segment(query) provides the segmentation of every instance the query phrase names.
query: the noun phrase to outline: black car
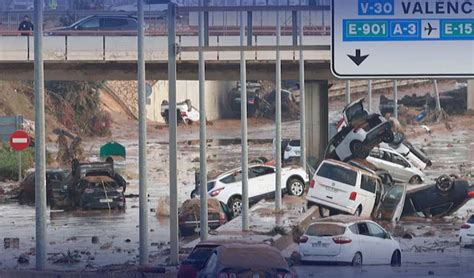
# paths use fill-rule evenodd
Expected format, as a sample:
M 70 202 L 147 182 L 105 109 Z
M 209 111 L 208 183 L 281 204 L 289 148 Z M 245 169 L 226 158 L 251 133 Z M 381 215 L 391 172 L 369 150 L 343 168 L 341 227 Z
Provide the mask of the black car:
M 73 161 L 72 166 L 72 172 L 67 183 L 68 183 L 69 196 L 73 207 L 84 209 L 125 209 L 125 198 L 124 194 L 126 189 L 126 182 L 123 177 L 114 171 L 113 162 L 80 163 L 77 161 Z
M 258 83 L 248 83 L 246 89 L 247 87 L 247 106 L 248 116 L 250 117 L 254 116 L 259 109 L 262 104 L 263 100 L 261 89 L 261 85 Z M 240 116 L 241 108 L 241 91 L 240 84 L 235 88 L 230 91 L 230 107 L 233 113 Z
M 136 35 L 138 22 L 136 17 L 124 15 L 93 15 L 82 19 L 71 25 L 66 27 L 56 28 L 45 33 L 48 35 L 97 35 L 97 34 L 110 36 L 117 35 Z
M 442 217 L 450 214 L 456 211 L 466 203 L 470 198 L 474 198 L 474 186 L 469 183 L 468 181 L 445 175 L 443 175 L 436 179 L 436 183 L 419 187 L 411 190 L 407 192 L 406 198 L 403 210 L 402 216 L 417 215 L 422 215 L 426 217 Z
M 64 181 L 67 179 L 68 173 L 67 171 L 60 169 L 46 169 L 46 181 L 47 203 L 51 205 L 52 208 L 56 208 L 63 205 L 63 202 L 67 195 L 67 186 Z M 20 184 L 20 191 L 18 197 L 21 202 L 30 203 L 35 202 L 35 171 L 27 175 Z

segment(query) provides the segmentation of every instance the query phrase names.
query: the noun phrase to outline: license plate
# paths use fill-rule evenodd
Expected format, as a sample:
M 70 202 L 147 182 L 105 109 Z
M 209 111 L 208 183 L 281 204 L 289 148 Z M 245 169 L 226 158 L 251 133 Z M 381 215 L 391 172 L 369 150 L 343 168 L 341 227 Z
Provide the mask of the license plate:
M 332 192 L 337 192 L 337 189 L 336 189 L 332 187 L 326 187 L 326 190 Z
M 100 199 L 100 203 L 111 203 L 114 201 L 111 199 Z
M 318 242 L 316 243 L 312 243 L 312 247 L 321 247 L 325 248 L 329 246 L 329 244 L 327 243 Z

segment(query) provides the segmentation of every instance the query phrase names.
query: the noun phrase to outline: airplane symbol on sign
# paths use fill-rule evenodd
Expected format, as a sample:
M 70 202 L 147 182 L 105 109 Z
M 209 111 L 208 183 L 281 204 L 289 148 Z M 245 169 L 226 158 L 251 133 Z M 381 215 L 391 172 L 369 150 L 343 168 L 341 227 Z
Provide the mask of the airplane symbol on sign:
M 432 32 L 437 30 L 437 28 L 432 27 L 432 26 L 428 21 L 427 25 L 428 23 L 428 27 L 425 27 L 424 30 L 427 31 L 428 31 L 428 36 L 430 36 Z

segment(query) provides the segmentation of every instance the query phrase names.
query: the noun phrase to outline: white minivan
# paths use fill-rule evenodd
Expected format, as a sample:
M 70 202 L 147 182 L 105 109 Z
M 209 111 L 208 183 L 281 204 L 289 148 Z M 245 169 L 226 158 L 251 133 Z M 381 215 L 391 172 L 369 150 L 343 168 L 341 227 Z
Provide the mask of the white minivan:
M 365 217 L 370 217 L 375 208 L 377 208 L 383 195 L 383 187 L 380 179 L 376 174 L 336 160 L 329 159 L 323 161 L 320 165 L 311 181 L 308 193 L 306 198 L 309 206 L 314 205 L 318 205 L 321 216 L 326 217 L 328 213 L 333 214 L 340 212 Z

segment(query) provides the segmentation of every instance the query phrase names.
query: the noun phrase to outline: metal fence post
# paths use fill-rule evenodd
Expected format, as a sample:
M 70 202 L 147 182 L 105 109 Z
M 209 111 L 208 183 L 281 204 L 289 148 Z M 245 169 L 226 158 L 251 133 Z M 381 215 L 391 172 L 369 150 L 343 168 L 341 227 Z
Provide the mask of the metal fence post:
M 398 119 L 398 84 L 397 80 L 393 80 L 393 90 L 394 104 L 393 117 L 396 119 Z
M 242 211 L 241 209 L 242 217 L 242 230 L 245 231 L 249 230 L 249 205 L 248 182 L 248 153 L 247 130 L 247 92 L 246 87 L 247 83 L 246 76 L 246 59 L 245 52 L 243 48 L 245 44 L 245 24 L 243 24 L 245 21 L 245 14 L 242 10 L 240 13 L 241 24 L 240 29 L 240 47 L 241 45 L 240 56 L 241 59 L 240 64 L 240 71 L 241 105 L 241 142 L 242 152 L 241 156 L 242 172 Z M 241 0 L 241 5 L 243 5 L 243 0 Z
M 368 80 L 368 111 L 371 112 L 372 112 L 372 80 Z
M 433 82 L 433 86 L 435 94 L 436 102 L 436 107 L 437 111 L 441 111 L 440 94 L 439 96 L 438 84 L 436 79 L 434 79 Z
M 306 125 L 305 102 L 305 71 L 304 73 L 305 68 L 304 53 L 301 48 L 299 52 L 299 72 L 300 94 L 300 137 L 301 159 L 301 163 L 302 167 L 306 170 L 307 169 L 306 164 Z M 300 47 L 304 46 L 304 28 L 303 13 L 301 10 L 299 13 L 299 32 L 300 36 L 299 39 L 299 43 Z
M 278 10 L 276 13 L 277 16 L 276 21 L 276 44 L 277 48 L 276 53 L 276 80 L 275 99 L 276 113 L 275 117 L 276 131 L 275 137 L 276 145 L 276 151 L 275 155 L 276 161 L 276 167 L 275 190 L 275 210 L 281 210 L 282 195 L 281 192 L 281 169 L 282 165 L 281 148 L 281 108 L 281 54 L 279 49 L 281 42 L 281 26 L 280 13 Z
M 44 65 L 42 52 L 43 40 L 43 0 L 35 0 L 34 5 L 35 10 L 34 51 L 34 73 L 35 109 L 35 207 L 36 211 L 35 215 L 36 233 L 36 268 L 42 271 L 45 267 L 46 259 L 46 195 L 45 172 L 45 133 L 44 110 Z
M 208 226 L 207 183 L 207 154 L 206 149 L 207 145 L 206 132 L 206 117 L 205 72 L 205 61 L 204 52 L 201 47 L 204 47 L 205 41 L 204 34 L 205 36 L 204 21 L 204 12 L 199 12 L 199 88 L 199 106 L 200 114 L 199 118 L 200 126 L 200 238 L 202 242 L 208 239 Z M 203 0 L 201 0 L 201 6 L 203 6 Z
M 146 130 L 146 99 L 145 84 L 146 80 L 145 71 L 144 42 L 144 27 L 145 23 L 144 18 L 144 7 L 143 0 L 138 0 L 138 39 L 137 43 L 138 57 L 138 93 L 139 99 L 138 103 L 139 107 L 139 220 L 140 264 L 145 265 L 148 261 L 148 205 L 147 201 L 148 197 L 147 186 L 147 156 L 146 145 L 147 141 Z
M 176 64 L 176 3 L 170 2 L 168 6 L 168 69 L 169 91 L 169 163 L 170 193 L 170 265 L 178 265 L 179 261 L 178 255 L 179 253 L 178 220 L 178 216 L 177 165 L 177 114 L 176 91 L 176 81 L 177 77 Z
M 350 104 L 351 102 L 351 84 L 350 80 L 346 80 L 345 85 L 346 104 Z

